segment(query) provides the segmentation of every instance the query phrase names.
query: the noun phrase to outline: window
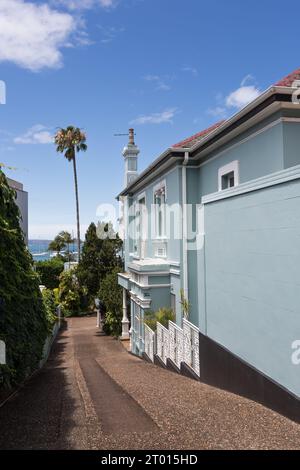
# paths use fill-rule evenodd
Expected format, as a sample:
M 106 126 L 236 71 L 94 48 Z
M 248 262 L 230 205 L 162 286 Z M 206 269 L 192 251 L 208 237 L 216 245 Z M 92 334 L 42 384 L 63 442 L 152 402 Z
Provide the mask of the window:
M 156 234 L 157 238 L 162 238 L 166 236 L 166 226 L 165 228 L 166 220 L 166 204 L 165 187 L 161 187 L 161 188 L 156 190 L 154 194 L 155 214 L 155 218 Z
M 235 186 L 235 178 L 233 170 L 232 172 L 226 174 L 222 176 L 222 190 L 230 188 Z
M 239 163 L 238 161 L 234 161 L 220 168 L 218 174 L 218 178 L 219 182 L 218 183 L 219 191 L 229 189 L 238 185 L 239 183 Z

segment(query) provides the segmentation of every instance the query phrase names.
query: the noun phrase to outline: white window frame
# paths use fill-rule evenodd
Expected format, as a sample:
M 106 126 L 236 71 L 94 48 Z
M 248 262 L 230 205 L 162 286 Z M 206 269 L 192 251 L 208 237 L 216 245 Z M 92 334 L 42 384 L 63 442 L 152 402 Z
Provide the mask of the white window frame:
M 234 176 L 234 187 L 238 186 L 239 184 L 239 161 L 235 160 L 226 165 L 225 165 L 218 170 L 218 189 L 219 191 L 223 191 L 231 188 L 222 189 L 222 178 L 228 174 L 233 172 Z
M 161 180 L 158 184 L 154 186 L 153 191 L 153 200 L 155 212 L 155 233 L 156 239 L 161 240 L 165 240 L 166 238 L 166 211 L 167 195 L 166 180 Z M 158 216 L 159 216 L 157 208 L 158 206 L 156 203 L 156 195 L 160 193 L 163 192 L 164 194 L 164 209 L 163 207 L 164 212 L 162 214 L 162 231 L 161 235 L 159 235 L 158 230 Z
M 146 192 L 141 192 L 143 193 L 138 194 L 135 204 L 135 245 L 136 243 L 135 256 L 139 259 L 144 259 L 145 254 L 146 250 L 146 244 L 148 228 L 148 221 L 147 216 L 144 221 L 145 223 L 145 234 L 146 238 L 144 241 L 143 236 L 144 235 L 140 232 L 141 230 L 141 209 L 140 200 L 141 202 L 144 198 L 145 209 L 147 207 L 147 203 Z M 137 233 L 137 221 L 139 225 L 139 233 Z

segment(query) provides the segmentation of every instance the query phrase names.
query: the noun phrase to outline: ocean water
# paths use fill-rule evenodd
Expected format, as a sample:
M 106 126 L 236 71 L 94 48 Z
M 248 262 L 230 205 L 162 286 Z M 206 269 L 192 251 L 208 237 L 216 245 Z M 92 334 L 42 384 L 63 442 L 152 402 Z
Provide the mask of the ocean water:
M 29 240 L 28 246 L 29 250 L 33 257 L 34 261 L 43 261 L 51 259 L 55 253 L 51 252 L 48 251 L 48 247 L 51 240 Z M 76 251 L 75 245 L 71 244 L 70 247 L 70 251 L 71 253 Z

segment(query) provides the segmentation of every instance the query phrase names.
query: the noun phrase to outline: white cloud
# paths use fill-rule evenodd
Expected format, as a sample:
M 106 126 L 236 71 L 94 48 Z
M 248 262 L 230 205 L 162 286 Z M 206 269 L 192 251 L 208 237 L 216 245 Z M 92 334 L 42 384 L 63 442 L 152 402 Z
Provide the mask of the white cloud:
M 116 0 L 52 0 L 52 3 L 63 6 L 69 9 L 70 10 L 79 10 L 90 9 L 94 7 L 100 7 L 108 9 L 113 7 L 117 5 L 118 1 Z
M 20 136 L 14 138 L 14 143 L 17 144 L 49 144 L 54 142 L 53 134 L 50 132 L 49 128 L 46 127 L 42 125 L 35 125 L 26 132 Z
M 12 62 L 22 67 L 33 71 L 37 71 L 45 67 L 50 68 L 56 68 L 62 66 L 62 57 L 61 48 L 65 46 L 70 41 L 71 35 L 77 30 L 77 22 L 70 14 L 54 10 L 46 4 L 37 4 L 29 1 L 19 0 L 1 0 L 0 5 L 0 62 L 7 61 Z
M 239 109 L 247 105 L 248 104 L 260 95 L 260 90 L 253 85 L 249 85 L 251 86 L 242 86 L 228 95 L 226 99 L 226 103 L 227 107 L 234 107 Z
M 170 108 L 165 110 L 160 113 L 155 113 L 148 115 L 143 115 L 133 120 L 132 120 L 130 124 L 135 125 L 152 124 L 173 123 L 173 119 L 175 115 L 177 112 L 177 108 Z
M 225 107 L 219 106 L 214 107 L 216 108 L 211 108 L 207 110 L 208 114 L 214 117 L 218 118 L 222 118 L 222 119 L 226 118 L 227 114 L 227 111 Z
M 261 92 L 257 86 L 254 78 L 251 74 L 247 74 L 243 79 L 240 85 L 240 87 L 229 94 L 226 99 L 226 106 L 229 108 L 235 107 L 233 108 L 241 109 L 259 96 Z
M 239 110 L 244 107 L 259 96 L 261 92 L 256 83 L 254 78 L 250 73 L 244 77 L 240 85 L 240 87 L 233 91 L 225 98 L 220 92 L 216 97 L 216 107 L 208 109 L 207 112 L 210 115 L 222 119 L 226 119 L 231 108 L 235 108 Z
M 99 28 L 101 31 L 103 36 L 100 42 L 103 44 L 106 44 L 111 42 L 120 34 L 126 30 L 122 27 L 121 28 L 113 27 L 107 27 L 99 26 Z
M 183 67 L 182 70 L 183 72 L 187 72 L 192 74 L 192 75 L 196 77 L 197 75 L 198 77 L 198 71 L 195 67 L 185 66 L 187 67 Z
M 161 91 L 166 91 L 170 90 L 170 86 L 166 83 L 165 79 L 157 75 L 146 75 L 143 79 L 149 82 L 152 82 L 156 84 L 156 88 L 154 89 Z

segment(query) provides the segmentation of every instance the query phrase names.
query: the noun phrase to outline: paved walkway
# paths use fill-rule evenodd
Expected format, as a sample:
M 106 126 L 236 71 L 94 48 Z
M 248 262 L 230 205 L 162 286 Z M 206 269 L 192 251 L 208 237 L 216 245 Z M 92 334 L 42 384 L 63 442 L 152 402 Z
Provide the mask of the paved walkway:
M 277 414 L 253 402 L 193 381 L 145 362 L 127 353 L 118 340 L 98 335 L 94 318 L 68 320 L 68 327 L 61 332 L 48 362 L 42 371 L 33 377 L 14 399 L 0 409 L 0 449 L 179 449 L 300 448 L 300 426 Z

